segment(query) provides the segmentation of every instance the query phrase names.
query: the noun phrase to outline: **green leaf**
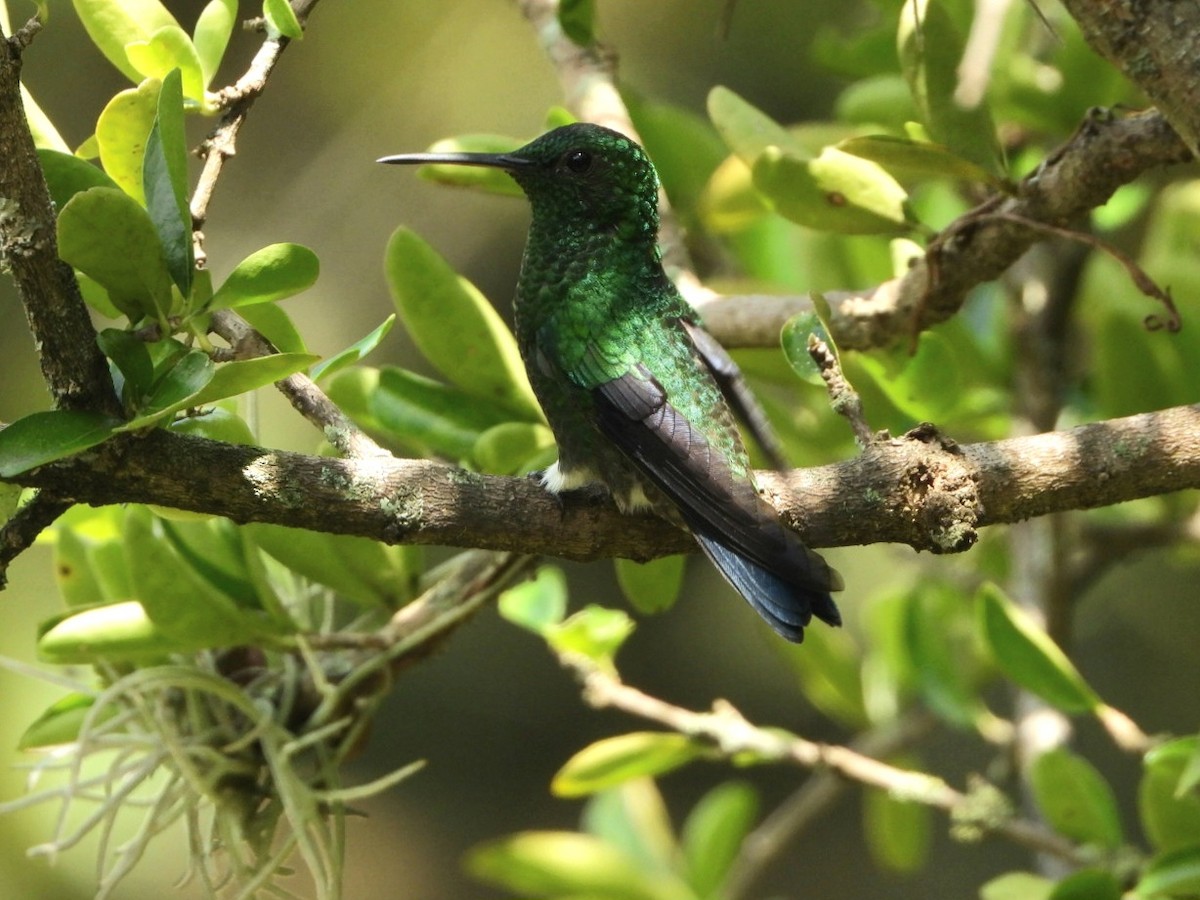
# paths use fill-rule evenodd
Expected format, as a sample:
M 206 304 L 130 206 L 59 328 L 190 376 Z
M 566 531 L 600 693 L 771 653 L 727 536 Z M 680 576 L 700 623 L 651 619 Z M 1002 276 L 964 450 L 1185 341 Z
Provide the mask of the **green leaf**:
M 1000 187 L 1004 182 L 984 168 L 960 156 L 942 145 L 885 135 L 871 135 L 846 139 L 837 144 L 837 149 L 876 163 L 897 179 L 948 178 Z
M 682 827 L 681 842 L 688 882 L 700 897 L 717 897 L 757 817 L 759 804 L 757 794 L 750 785 L 740 782 L 727 782 L 717 786 L 704 795 L 689 814 Z
M 621 590 L 632 607 L 643 614 L 661 613 L 671 608 L 676 601 L 682 588 L 686 558 L 681 555 L 671 555 L 643 563 L 619 558 L 614 561 L 617 580 Z
M 672 732 L 634 732 L 595 742 L 572 756 L 555 775 L 551 784 L 552 793 L 564 797 L 578 797 L 614 787 L 634 778 L 660 775 L 674 770 L 704 755 L 704 749 L 685 735 Z
M 154 368 L 147 343 L 128 331 L 109 328 L 99 332 L 97 342 L 103 352 L 119 370 L 122 382 L 120 386 L 122 397 L 128 408 L 137 408 L 142 404 L 152 388 L 154 376 Z
M 387 317 L 382 323 L 365 336 L 347 348 L 315 365 L 310 373 L 314 381 L 330 377 L 335 373 L 357 362 L 374 350 L 392 328 L 396 318 L 395 313 Z
M 510 419 L 511 414 L 474 396 L 408 371 L 394 367 L 383 367 L 380 372 L 377 388 L 369 397 L 369 411 L 380 427 L 385 429 L 397 440 L 421 453 L 445 457 L 456 461 L 470 458 L 481 435 L 488 430 Z
M 42 465 L 83 451 L 102 443 L 122 424 L 120 420 L 102 413 L 79 410 L 51 410 L 30 414 L 0 430 L 0 477 L 9 478 Z
M 502 196 L 523 196 L 523 192 L 513 179 L 503 170 L 490 167 L 466 166 L 450 164 L 421 165 L 417 173 L 424 179 L 441 184 L 471 188 Z M 430 153 L 476 152 L 483 153 L 506 153 L 520 147 L 524 142 L 512 137 L 490 134 L 469 134 L 438 141 L 429 148 Z
M 910 230 L 906 209 L 907 194 L 892 176 L 875 163 L 827 146 L 817 158 L 809 159 L 787 153 L 775 147 L 768 147 L 753 165 L 753 183 L 767 198 L 778 213 L 798 224 L 819 230 L 845 234 L 895 234 Z
M 141 205 L 145 204 L 143 184 L 143 162 L 147 140 L 156 118 L 161 84 L 157 79 L 146 79 L 135 89 L 126 89 L 115 95 L 102 110 L 96 125 L 96 138 L 101 164 L 112 180 Z
M 47 149 L 38 149 L 37 154 L 54 204 L 60 211 L 69 202 L 74 195 L 93 187 L 103 187 L 117 189 L 118 185 L 99 167 L 70 153 Z
M 1152 749 L 1144 758 L 1144 771 L 1139 785 L 1138 804 L 1143 828 L 1151 843 L 1157 850 L 1167 852 L 1196 844 L 1200 833 L 1200 798 L 1195 791 L 1179 791 L 1181 779 L 1195 753 L 1200 749 L 1200 739 L 1189 737 L 1170 741 Z
M 558 653 L 576 653 L 588 658 L 601 667 L 610 668 L 616 652 L 636 627 L 625 612 L 589 605 L 560 623 L 547 627 L 544 634 L 550 646 Z
M 848 727 L 864 728 L 869 722 L 865 700 L 862 670 L 863 666 L 862 652 L 851 633 L 847 630 L 819 629 L 814 628 L 806 632 L 803 647 L 789 644 L 779 648 L 796 673 L 804 696 L 817 708 Z
M 301 245 L 292 243 L 277 243 L 258 250 L 238 264 L 215 293 L 209 305 L 210 309 L 238 308 L 275 301 L 296 295 L 312 286 L 319 276 L 319 260 L 311 250 Z
M 1030 781 L 1034 796 L 1048 824 L 1061 834 L 1078 842 L 1097 845 L 1109 849 L 1116 849 L 1122 842 L 1122 831 L 1115 798 L 1111 789 L 1099 772 L 1086 759 L 1060 747 L 1043 753 L 1035 759 L 1030 769 Z
M 1098 869 L 1084 869 L 1073 873 L 1059 882 L 1051 893 L 1049 900 L 1121 900 L 1124 891 L 1111 872 Z
M 1194 843 L 1189 846 L 1163 853 L 1154 858 L 1143 872 L 1136 888 L 1136 896 L 1146 898 L 1171 898 L 1175 900 L 1191 900 L 1200 894 L 1200 844 Z
M 827 328 L 815 310 L 795 315 L 786 322 L 781 332 L 781 343 L 785 358 L 795 373 L 807 383 L 820 387 L 825 384 L 820 371 L 808 350 L 809 334 L 816 335 L 836 354 L 837 348 Z
M 135 324 L 145 316 L 165 316 L 171 308 L 171 282 L 164 251 L 151 218 L 139 203 L 122 191 L 111 188 L 94 187 L 75 195 L 59 214 L 57 229 L 60 256 L 64 261 L 83 272 L 105 288 L 115 306 Z
M 311 354 L 284 353 L 248 360 L 235 361 L 219 365 L 208 382 L 190 394 L 150 413 L 140 416 L 122 427 L 122 431 L 133 431 L 157 424 L 180 410 L 212 403 L 218 400 L 239 395 L 276 382 L 304 369 L 319 358 Z
M 964 394 L 963 385 L 967 379 L 961 368 L 958 357 L 945 337 L 937 331 L 925 331 L 919 336 L 916 354 L 897 357 L 893 366 L 876 356 L 863 354 L 857 359 L 895 407 L 916 421 L 937 421 L 952 413 L 958 406 Z
M 46 662 L 61 665 L 88 664 L 99 660 L 118 661 L 141 661 L 156 660 L 169 653 L 199 648 L 204 645 L 177 641 L 152 621 L 142 604 L 134 599 L 72 612 L 51 623 L 37 639 L 38 658 Z
M 201 12 L 196 23 L 193 36 L 193 43 L 200 66 L 204 88 L 209 85 L 218 70 L 237 20 L 237 0 L 210 0 Z
M 732 91 L 722 86 L 716 86 L 710 90 L 707 100 L 707 110 L 719 134 L 732 151 L 748 166 L 752 166 L 767 149 L 772 147 L 799 157 L 807 156 L 804 149 L 783 126 Z
M 42 749 L 74 742 L 94 704 L 95 697 L 80 693 L 70 693 L 50 705 L 22 734 L 17 745 L 20 750 Z M 99 715 L 95 724 L 99 724 L 117 712 L 111 706 L 109 713 Z
M 539 423 L 523 422 L 505 422 L 488 429 L 479 436 L 472 449 L 471 456 L 479 471 L 502 475 L 523 475 L 543 469 L 554 461 L 557 452 L 553 434 L 548 427 Z
M 386 250 L 386 275 L 398 313 L 419 349 L 438 371 L 465 392 L 502 406 L 525 421 L 544 421 L 527 379 L 513 335 L 488 301 L 470 282 L 459 276 L 431 246 L 409 230 L 401 227 L 392 234 Z
M 616 788 L 593 794 L 584 806 L 581 818 L 581 830 L 604 840 L 627 856 L 644 871 L 673 871 L 676 867 L 678 849 L 666 804 L 654 781 L 649 778 L 637 778 L 624 782 Z
M 264 637 L 277 630 L 266 617 L 240 607 L 233 597 L 218 589 L 178 552 L 169 537 L 169 525 L 143 507 L 130 507 L 125 524 L 125 552 L 136 596 L 153 625 L 171 640 L 184 647 L 198 649 L 232 645 Z
M 36 147 L 40 150 L 44 149 L 64 153 L 69 153 L 70 149 L 47 114 L 42 110 L 24 84 L 20 84 L 20 90 L 25 116 Z
M 147 210 L 158 234 L 170 275 L 184 297 L 190 297 L 194 268 L 192 218 L 188 201 L 187 154 L 180 72 L 174 68 L 163 78 L 156 117 L 146 144 L 143 165 L 143 186 Z
M 930 581 L 915 586 L 905 606 L 903 634 L 912 669 L 922 696 L 936 714 L 948 721 L 964 727 L 974 727 L 990 716 L 980 697 L 981 683 L 978 638 L 978 620 L 969 614 L 969 597 L 956 587 L 942 582 Z
M 981 887 L 979 892 L 980 900 L 1049 900 L 1055 885 L 1052 881 L 1044 877 L 1024 872 L 1009 872 L 990 880 Z
M 923 867 L 928 856 L 932 837 L 932 810 L 922 803 L 896 797 L 882 790 L 866 788 L 863 796 L 864 831 L 872 858 L 886 869 L 902 873 L 912 873 Z
M 132 585 L 125 562 L 122 540 L 124 509 L 116 506 L 96 508 L 77 505 L 66 512 L 55 524 L 55 579 L 66 605 L 73 608 L 100 605 L 126 599 L 132 595 Z
M 132 430 L 166 417 L 171 412 L 185 407 L 186 400 L 195 395 L 211 381 L 216 371 L 216 366 L 204 351 L 192 349 L 178 355 L 170 353 L 156 365 L 155 381 L 151 390 L 137 408 L 137 417 L 127 427 Z M 150 420 L 155 415 L 158 419 Z
M 241 307 L 238 314 L 268 340 L 275 348 L 284 353 L 308 353 L 307 348 L 303 338 L 285 310 L 276 303 L 270 302 Z
M 978 591 L 977 602 L 982 631 L 997 663 L 1007 676 L 1019 685 L 1062 711 L 1072 714 L 1095 711 L 1103 704 L 1059 647 L 994 584 L 986 584 Z
M 549 628 L 562 622 L 567 609 L 567 591 L 566 580 L 562 570 L 554 566 L 541 566 L 535 578 L 513 587 L 501 594 L 498 603 L 499 612 L 501 616 L 516 625 L 542 635 Z
M 320 533 L 276 525 L 257 523 L 243 526 L 247 534 L 258 547 L 288 568 L 319 584 L 325 585 L 347 599 L 364 606 L 380 606 L 394 610 L 411 598 L 413 573 L 403 565 L 403 559 L 395 554 L 392 548 L 364 537 Z
M 964 41 L 941 0 L 913 0 L 903 6 L 897 40 L 901 66 L 922 116 L 922 120 L 933 140 L 995 175 L 1002 175 L 1004 170 L 1002 154 L 989 108 L 985 102 L 970 108 L 960 105 L 955 95 L 959 83 L 958 68 L 963 57 Z
M 263 7 L 263 12 L 270 28 L 287 38 L 297 40 L 303 38 L 303 30 L 288 0 L 264 0 Z
M 486 843 L 471 850 L 466 862 L 467 868 L 474 877 L 499 886 L 519 895 L 620 900 L 694 900 L 694 895 L 671 876 L 644 873 L 629 857 L 606 842 L 593 836 L 570 832 L 524 832 L 506 838 Z
M 576 44 L 582 46 L 587 46 L 593 43 L 595 39 L 594 34 L 595 4 L 594 0 L 560 0 L 558 7 L 558 19 L 564 33 Z
M 73 0 L 75 8 L 90 38 L 113 65 L 136 84 L 140 79 L 140 73 L 129 61 L 125 48 L 132 43 L 148 40 L 159 29 L 171 26 L 178 27 L 178 23 L 159 0 Z
M 197 51 L 188 35 L 176 24 L 157 29 L 148 40 L 130 43 L 125 50 L 130 62 L 144 78 L 166 79 L 169 73 L 176 70 L 181 71 L 181 94 L 198 104 L 203 101 L 205 84 Z

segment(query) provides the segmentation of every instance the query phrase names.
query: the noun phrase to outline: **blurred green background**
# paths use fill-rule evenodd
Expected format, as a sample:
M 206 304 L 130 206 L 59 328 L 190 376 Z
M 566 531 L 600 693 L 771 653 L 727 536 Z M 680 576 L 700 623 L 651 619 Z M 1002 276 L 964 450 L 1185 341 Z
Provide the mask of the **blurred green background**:
M 462 132 L 535 133 L 560 94 L 554 73 L 513 3 L 499 0 L 362 0 L 318 6 L 306 38 L 289 49 L 263 97 L 256 103 L 209 211 L 207 250 L 217 280 L 249 252 L 275 241 L 298 241 L 317 251 L 323 267 L 318 285 L 289 306 L 314 352 L 332 353 L 360 337 L 392 310 L 380 268 L 385 240 L 401 222 L 419 231 L 504 310 L 515 282 L 528 214 L 522 202 L 443 189 L 372 161 L 383 154 L 422 149 L 438 138 Z M 416 758 L 430 761 L 424 773 L 362 807 L 368 816 L 350 823 L 348 899 L 495 897 L 461 873 L 460 856 L 480 840 L 524 829 L 576 827 L 580 804 L 551 798 L 548 778 L 567 757 L 591 740 L 641 726 L 620 716 L 585 710 L 576 687 L 536 639 L 502 622 L 490 609 L 455 636 L 443 653 L 404 674 L 349 781 L 366 780 Z M 836 1 L 755 0 L 737 5 L 729 35 L 720 37 L 721 0 L 601 1 L 599 34 L 620 53 L 624 85 L 700 112 L 710 86 L 726 84 L 783 122 L 827 115 L 838 85 L 806 65 L 806 49 L 817 28 L 869 15 L 868 8 Z M 706 566 L 692 565 L 682 600 L 670 615 L 644 621 L 622 656 L 625 679 L 679 704 L 702 709 L 724 696 L 757 722 L 782 726 L 819 740 L 845 740 L 800 700 L 775 642 Z M 1147 731 L 1200 718 L 1200 695 L 1191 692 L 1187 711 L 1168 687 L 1193 666 L 1200 609 L 1192 597 L 1196 563 L 1175 564 L 1166 550 L 1105 577 L 1078 608 L 1078 659 L 1104 699 L 1129 712 Z M 760 894 L 799 897 L 967 897 L 991 874 L 1028 864 L 1024 853 L 996 841 L 966 849 L 951 845 L 942 821 L 929 868 L 912 881 L 878 871 L 865 861 L 859 807 L 852 794 L 772 870 Z M 26 57 L 25 80 L 71 146 L 84 141 L 105 101 L 126 84 L 89 43 L 68 5 L 61 1 Z M 55 810 L 46 808 L 0 817 L 0 898 L 91 897 L 95 876 L 92 840 L 50 864 L 24 855 L 48 833 Z M 18 559 L 1 600 L 0 654 L 29 661 L 37 622 L 59 608 L 46 547 Z M 9 421 L 49 405 L 18 301 L 5 280 L 0 286 L 0 418 Z M 0 670 L 0 802 L 21 794 L 23 758 L 10 749 L 26 725 L 60 690 Z M 972 565 L 972 560 L 919 560 L 909 551 L 871 548 L 834 551 L 830 558 L 847 576 L 846 604 L 905 565 Z M 182 839 L 170 835 L 116 896 L 137 899 L 175 884 L 187 867 Z M 970 738 L 943 732 L 930 747 L 925 763 L 957 785 L 991 763 Z M 311 450 L 317 437 L 278 397 L 261 396 L 258 427 L 269 445 Z M 1121 797 L 1131 797 L 1137 762 L 1119 758 L 1089 723 L 1081 723 L 1081 746 L 1113 776 Z M 669 777 L 662 786 L 674 810 L 683 810 L 727 772 L 699 764 Z M 619 604 L 610 565 L 568 566 L 575 599 Z M 803 782 L 802 772 L 774 769 L 740 773 L 762 790 L 767 810 Z M 423 365 L 399 328 L 395 330 L 372 361 Z M 218 84 L 237 78 L 259 41 L 254 34 L 238 36 Z M 202 3 L 167 3 L 189 30 Z M 193 121 L 195 142 L 212 123 Z M 1170 693 L 1172 709 L 1156 707 L 1156 697 Z M 30 9 L 13 6 L 18 22 Z

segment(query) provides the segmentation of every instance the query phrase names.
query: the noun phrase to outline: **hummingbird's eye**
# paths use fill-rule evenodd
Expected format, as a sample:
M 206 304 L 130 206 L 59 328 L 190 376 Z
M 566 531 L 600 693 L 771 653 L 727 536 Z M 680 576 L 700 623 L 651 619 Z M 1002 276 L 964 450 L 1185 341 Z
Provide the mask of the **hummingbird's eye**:
M 567 169 L 576 174 L 582 174 L 587 172 L 591 167 L 593 159 L 591 152 L 581 149 L 575 149 L 567 152 L 563 158 L 563 162 Z

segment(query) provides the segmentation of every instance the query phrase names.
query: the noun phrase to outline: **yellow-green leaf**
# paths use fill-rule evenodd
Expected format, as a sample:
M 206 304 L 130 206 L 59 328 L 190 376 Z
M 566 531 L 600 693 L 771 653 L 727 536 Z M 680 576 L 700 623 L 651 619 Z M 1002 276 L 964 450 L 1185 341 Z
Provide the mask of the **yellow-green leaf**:
M 555 775 L 551 784 L 551 791 L 559 796 L 572 797 L 585 795 L 614 787 L 633 778 L 657 776 L 678 768 L 702 756 L 704 749 L 685 735 L 673 732 L 633 732 L 595 742 L 572 756 Z

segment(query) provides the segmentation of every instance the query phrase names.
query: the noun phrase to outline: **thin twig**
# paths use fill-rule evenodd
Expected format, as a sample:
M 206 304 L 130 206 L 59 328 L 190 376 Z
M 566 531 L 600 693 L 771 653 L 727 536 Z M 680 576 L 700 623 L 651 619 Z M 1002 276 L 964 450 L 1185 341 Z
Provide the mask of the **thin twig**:
M 759 728 L 748 721 L 733 706 L 718 700 L 710 713 L 699 713 L 668 703 L 621 682 L 619 678 L 583 656 L 564 654 L 560 659 L 580 677 L 588 704 L 598 708 L 613 708 L 657 723 L 706 744 L 725 759 L 746 758 L 788 763 L 807 769 L 830 772 L 845 779 L 885 791 L 895 797 L 939 809 L 948 814 L 959 829 L 972 828 L 983 834 L 992 834 L 1076 865 L 1084 864 L 1086 855 L 1078 846 L 1039 824 L 1004 813 L 1003 804 L 991 800 L 992 789 L 962 793 L 931 774 L 898 768 L 844 746 L 819 743 L 773 729 Z
M 859 447 L 864 449 L 875 441 L 875 436 L 865 418 L 861 398 L 845 378 L 836 355 L 822 339 L 815 334 L 809 334 L 806 350 L 816 365 L 826 385 L 832 409 L 848 420 Z
M 7 586 L 7 568 L 15 558 L 31 546 L 41 532 L 72 506 L 73 502 L 51 492 L 39 491 L 15 512 L 0 528 L 0 591 Z
M 832 771 L 822 770 L 817 772 L 748 834 L 723 886 L 722 900 L 738 900 L 749 895 L 749 889 L 770 863 L 823 815 L 847 790 L 849 783 Z M 869 757 L 886 758 L 910 746 L 926 734 L 934 722 L 928 714 L 910 714 L 897 721 L 863 733 L 850 745 L 852 750 Z
M 297 411 L 322 431 L 327 441 L 347 457 L 365 459 L 391 456 L 388 452 L 356 426 L 310 377 L 299 372 L 275 384 Z M 211 326 L 213 331 L 229 343 L 233 358 L 241 359 L 265 356 L 277 352 L 271 343 L 232 310 L 220 310 L 213 313 Z

